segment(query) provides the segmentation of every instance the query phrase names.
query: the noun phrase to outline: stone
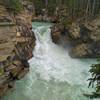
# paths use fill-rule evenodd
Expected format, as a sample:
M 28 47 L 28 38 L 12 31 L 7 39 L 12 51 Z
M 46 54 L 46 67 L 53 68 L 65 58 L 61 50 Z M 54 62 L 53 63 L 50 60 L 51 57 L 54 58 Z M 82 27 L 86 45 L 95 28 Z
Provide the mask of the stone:
M 92 52 L 90 48 L 89 50 L 89 45 L 84 43 L 77 45 L 74 47 L 72 49 L 70 53 L 72 57 L 80 57 L 78 58 L 83 57 L 84 58 L 85 57 L 89 57 Z

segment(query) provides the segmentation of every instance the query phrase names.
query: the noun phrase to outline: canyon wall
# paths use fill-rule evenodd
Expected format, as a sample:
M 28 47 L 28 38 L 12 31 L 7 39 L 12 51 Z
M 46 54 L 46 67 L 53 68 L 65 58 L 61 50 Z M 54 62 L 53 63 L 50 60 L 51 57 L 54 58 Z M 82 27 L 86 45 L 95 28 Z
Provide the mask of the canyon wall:
M 29 65 L 28 60 L 33 57 L 32 51 L 33 51 L 35 44 L 35 39 L 34 34 L 32 30 L 32 27 L 31 22 L 34 11 L 34 9 L 32 5 L 29 1 L 25 0 L 22 0 L 23 10 L 18 13 L 19 14 L 13 14 L 10 10 L 10 13 L 1 3 L 0 8 L 0 97 L 1 97 L 5 94 L 6 94 L 8 90 L 12 90 L 14 86 L 16 80 L 19 80 L 24 77 L 29 70 Z

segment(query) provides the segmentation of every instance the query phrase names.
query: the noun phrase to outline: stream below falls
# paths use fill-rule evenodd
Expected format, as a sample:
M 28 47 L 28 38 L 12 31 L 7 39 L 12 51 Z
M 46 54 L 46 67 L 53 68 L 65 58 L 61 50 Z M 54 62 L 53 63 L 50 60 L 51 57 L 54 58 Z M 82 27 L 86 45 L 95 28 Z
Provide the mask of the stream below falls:
M 51 33 L 50 27 L 53 25 L 49 23 L 33 22 L 33 30 L 35 34 L 36 40 L 36 44 L 34 52 L 33 50 L 34 57 L 29 61 L 31 68 L 30 66 L 30 71 L 25 77 L 25 78 L 19 81 L 17 81 L 16 86 L 14 91 L 7 94 L 3 99 L 4 100 L 91 100 L 82 95 L 85 93 L 90 93 L 94 89 L 88 88 L 88 83 L 87 79 L 90 78 L 90 73 L 88 72 L 92 63 L 95 63 L 95 61 L 90 59 L 72 59 L 68 54 L 67 50 L 64 49 L 64 48 L 57 45 L 52 42 L 51 36 L 50 32 Z M 100 99 L 92 99 L 95 100 L 100 100 Z

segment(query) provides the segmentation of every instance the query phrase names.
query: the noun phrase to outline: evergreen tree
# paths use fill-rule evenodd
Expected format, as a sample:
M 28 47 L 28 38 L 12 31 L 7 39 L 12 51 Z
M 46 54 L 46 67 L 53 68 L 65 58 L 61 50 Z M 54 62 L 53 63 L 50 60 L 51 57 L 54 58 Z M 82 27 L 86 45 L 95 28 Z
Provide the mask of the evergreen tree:
M 7 8 L 15 13 L 19 12 L 21 10 L 22 6 L 20 2 L 20 0 L 4 0 L 4 4 Z
M 92 74 L 92 78 L 89 79 L 90 83 L 89 82 L 89 87 L 92 85 L 93 88 L 95 83 L 96 84 L 95 89 L 96 87 L 96 91 L 92 93 L 94 94 L 89 97 L 95 98 L 93 97 L 100 97 L 100 59 L 98 63 L 99 64 L 94 64 L 91 66 L 90 73 Z

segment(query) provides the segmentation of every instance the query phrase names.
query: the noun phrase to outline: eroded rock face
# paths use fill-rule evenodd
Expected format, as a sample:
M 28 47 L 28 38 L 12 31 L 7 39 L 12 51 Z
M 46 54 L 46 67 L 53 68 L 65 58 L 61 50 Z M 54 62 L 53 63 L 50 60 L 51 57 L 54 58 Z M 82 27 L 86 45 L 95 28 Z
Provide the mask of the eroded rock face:
M 59 29 L 59 25 L 57 26 L 56 24 L 56 28 L 54 27 L 52 32 L 52 36 L 53 42 L 57 43 L 58 45 L 60 41 L 61 42 L 62 39 L 66 39 L 63 41 L 68 41 L 66 44 L 67 47 L 68 45 L 67 43 L 69 43 L 70 47 L 71 47 L 69 53 L 70 51 L 70 54 L 72 57 L 83 58 L 85 57 L 90 58 L 100 57 L 100 18 L 96 18 L 96 19 L 90 22 L 85 23 L 81 24 L 79 24 L 73 23 L 68 29 L 68 31 L 67 31 L 63 28 L 64 31 L 63 31 Z M 61 38 L 63 37 L 63 34 L 61 33 L 66 33 L 68 34 L 64 36 L 66 38 Z
M 8 90 L 12 90 L 14 86 L 15 81 L 20 79 L 24 77 L 29 70 L 29 67 L 28 60 L 33 57 L 32 51 L 33 51 L 35 44 L 35 40 L 34 33 L 32 31 L 32 27 L 31 23 L 32 17 L 33 12 L 31 12 L 32 10 L 33 9 L 29 6 L 25 6 L 23 11 L 22 11 L 18 14 L 14 16 L 13 15 L 13 14 L 10 16 L 7 10 L 4 6 L 1 5 L 0 8 L 0 97 L 2 97 Z
M 76 42 L 75 47 L 73 47 L 71 52 L 73 53 L 71 54 L 75 56 L 73 57 L 91 57 L 95 58 L 96 57 L 100 57 L 100 18 L 98 18 L 90 22 L 83 25 L 84 26 L 79 28 L 81 29 L 80 32 L 81 37 L 79 38 L 80 40 L 81 41 L 77 43 Z

